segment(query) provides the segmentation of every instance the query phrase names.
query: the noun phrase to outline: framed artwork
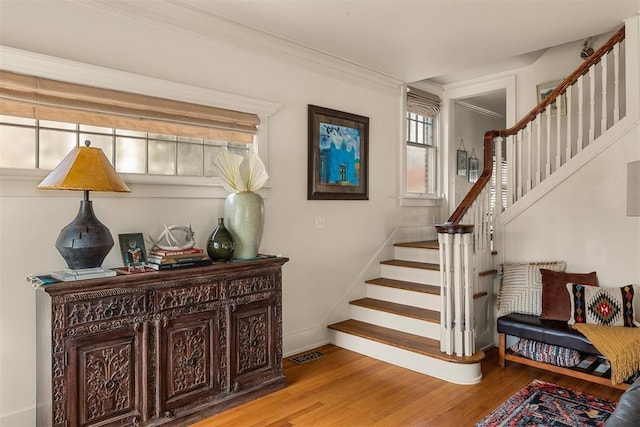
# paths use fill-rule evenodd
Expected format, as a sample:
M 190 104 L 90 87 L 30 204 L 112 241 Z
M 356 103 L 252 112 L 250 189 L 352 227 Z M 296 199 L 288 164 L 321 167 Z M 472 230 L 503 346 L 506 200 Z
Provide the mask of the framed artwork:
M 353 114 L 312 105 L 308 105 L 308 200 L 368 200 L 368 156 L 369 134 L 369 118 Z
M 549 95 L 561 84 L 563 80 L 558 80 L 556 81 L 539 84 L 537 86 L 537 103 L 539 104 L 545 98 Z M 551 111 L 551 115 L 554 116 L 557 114 L 557 104 L 559 100 L 561 110 L 560 111 L 561 114 L 566 114 L 566 95 L 564 92 L 556 101 L 550 105 Z
M 467 168 L 468 164 L 467 157 L 467 151 L 465 150 L 458 149 L 456 158 L 457 160 L 457 165 L 456 169 L 457 171 L 457 175 L 462 176 L 467 176 Z
M 131 233 L 127 234 L 118 234 L 120 250 L 125 268 L 126 267 L 130 270 L 144 269 L 145 265 L 147 261 L 146 256 L 146 252 L 143 235 L 142 233 Z
M 474 183 L 478 180 L 479 168 L 479 159 L 475 157 L 471 157 L 470 159 L 469 157 L 468 172 L 468 179 L 470 183 Z

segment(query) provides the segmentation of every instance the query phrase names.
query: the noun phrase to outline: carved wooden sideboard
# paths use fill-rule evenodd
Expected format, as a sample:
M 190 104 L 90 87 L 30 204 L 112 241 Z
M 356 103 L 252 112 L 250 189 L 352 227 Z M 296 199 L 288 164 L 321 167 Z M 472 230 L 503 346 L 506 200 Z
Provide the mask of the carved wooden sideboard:
M 284 387 L 287 383 L 282 371 L 282 316 L 281 309 L 282 265 L 289 259 L 275 257 L 258 260 L 216 264 L 207 267 L 126 275 L 109 278 L 47 285 L 37 292 L 38 341 L 37 388 L 37 426 L 123 426 L 185 425 Z

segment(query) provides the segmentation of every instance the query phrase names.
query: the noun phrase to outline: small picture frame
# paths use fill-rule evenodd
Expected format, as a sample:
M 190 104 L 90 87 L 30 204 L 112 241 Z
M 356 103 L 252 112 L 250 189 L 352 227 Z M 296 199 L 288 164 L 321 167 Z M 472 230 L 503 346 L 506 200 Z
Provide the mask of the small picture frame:
M 474 183 L 478 180 L 479 172 L 479 159 L 474 157 L 470 157 L 472 158 L 469 158 L 468 171 L 468 180 L 470 183 Z
M 536 86 L 537 92 L 537 103 L 539 104 L 559 86 L 564 80 L 556 80 L 556 81 L 539 84 Z M 558 104 L 558 100 L 560 105 L 560 114 L 566 114 L 566 93 L 563 93 L 560 97 L 556 99 L 556 102 L 553 102 L 550 106 L 550 112 L 551 116 L 555 116 L 557 114 Z
M 127 234 L 118 234 L 120 249 L 124 265 L 129 272 L 141 271 L 145 271 L 145 266 L 147 261 L 146 252 L 143 235 L 142 233 L 131 233 Z
M 459 176 L 467 176 L 467 171 L 468 161 L 467 159 L 468 155 L 466 150 L 462 150 L 458 149 L 457 152 L 457 168 L 456 168 L 458 177 Z

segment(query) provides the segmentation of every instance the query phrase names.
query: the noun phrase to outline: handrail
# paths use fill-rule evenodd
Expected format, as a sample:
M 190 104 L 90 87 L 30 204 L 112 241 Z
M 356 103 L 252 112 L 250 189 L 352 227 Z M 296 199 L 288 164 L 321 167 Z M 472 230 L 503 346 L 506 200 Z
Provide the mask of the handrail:
M 614 46 L 624 40 L 625 36 L 625 28 L 624 26 L 619 29 L 599 48 L 572 73 L 557 86 L 554 91 L 547 96 L 526 115 L 512 127 L 504 130 L 492 130 L 485 133 L 484 138 L 484 164 L 482 174 L 455 210 L 446 223 L 441 226 L 447 227 L 458 224 L 480 194 L 486 185 L 491 182 L 491 178 L 493 171 L 493 162 L 494 138 L 514 135 L 523 129 L 550 105 L 573 84 L 577 82 L 578 78 L 586 74 L 592 66 L 599 63 L 603 57 L 614 48 Z

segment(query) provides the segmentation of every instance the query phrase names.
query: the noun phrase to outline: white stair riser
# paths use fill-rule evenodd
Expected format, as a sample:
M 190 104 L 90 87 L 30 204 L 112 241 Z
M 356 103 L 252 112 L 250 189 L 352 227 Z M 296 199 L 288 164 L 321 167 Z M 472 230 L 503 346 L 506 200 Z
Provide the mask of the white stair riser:
M 400 331 L 433 339 L 439 339 L 440 335 L 440 325 L 435 323 L 422 320 L 359 306 L 355 305 L 351 305 L 351 318 L 360 321 Z
M 370 298 L 391 302 L 438 311 L 440 311 L 441 304 L 439 295 L 430 294 L 383 286 L 371 284 L 366 284 L 366 296 Z
M 396 246 L 394 249 L 394 254 L 395 259 L 409 261 L 431 263 L 438 264 L 440 263 L 439 254 L 439 250 L 432 249 L 416 248 L 405 247 Z
M 439 285 L 440 279 L 440 271 L 398 266 L 385 264 L 381 264 L 381 275 L 385 278 L 424 284 L 435 285 Z
M 466 385 L 477 384 L 482 380 L 481 363 L 461 364 L 448 362 L 363 338 L 333 330 L 333 343 L 340 347 L 399 366 L 453 383 Z

